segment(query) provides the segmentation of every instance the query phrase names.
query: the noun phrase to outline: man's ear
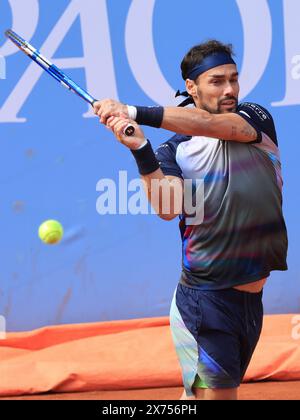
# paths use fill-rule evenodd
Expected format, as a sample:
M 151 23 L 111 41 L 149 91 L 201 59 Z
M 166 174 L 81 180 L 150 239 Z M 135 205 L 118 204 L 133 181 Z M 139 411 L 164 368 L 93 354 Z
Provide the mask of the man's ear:
M 186 89 L 190 96 L 194 97 L 197 96 L 197 88 L 196 84 L 193 80 L 187 79 L 186 82 Z

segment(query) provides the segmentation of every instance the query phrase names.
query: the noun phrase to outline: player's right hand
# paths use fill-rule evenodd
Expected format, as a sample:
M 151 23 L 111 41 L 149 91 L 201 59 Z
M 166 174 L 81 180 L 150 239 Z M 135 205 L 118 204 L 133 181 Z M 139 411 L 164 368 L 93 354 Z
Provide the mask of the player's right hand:
M 126 115 L 124 116 L 128 117 L 128 110 L 127 105 L 121 103 L 115 100 L 111 99 L 106 99 L 104 100 L 98 101 L 93 104 L 94 111 L 95 115 L 98 115 L 101 123 L 105 125 L 107 125 L 107 120 L 111 117 L 119 117 L 122 115 Z
M 113 131 L 116 138 L 124 145 L 132 150 L 138 149 L 145 141 L 145 137 L 143 132 L 139 125 L 134 121 L 121 114 L 121 117 L 110 117 L 107 121 L 106 126 Z M 125 135 L 125 130 L 128 125 L 132 125 L 135 129 L 134 135 L 129 137 Z

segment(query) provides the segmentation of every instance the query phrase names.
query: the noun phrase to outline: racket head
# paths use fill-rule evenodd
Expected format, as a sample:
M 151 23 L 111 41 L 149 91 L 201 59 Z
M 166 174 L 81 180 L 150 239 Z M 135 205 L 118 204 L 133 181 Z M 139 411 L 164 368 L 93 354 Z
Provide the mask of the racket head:
M 36 49 L 15 32 L 9 29 L 4 33 L 16 46 L 30 58 L 40 66 L 49 74 L 66 88 L 74 92 L 75 93 L 87 102 L 92 105 L 94 98 L 64 73 L 56 66 L 53 64 L 46 58 Z
M 11 40 L 18 48 L 22 49 L 26 47 L 27 43 L 27 42 L 13 31 L 11 29 L 7 29 L 5 32 L 5 36 Z
M 40 52 L 16 33 L 10 29 L 6 30 L 5 34 L 17 47 L 34 61 L 38 64 L 45 70 L 49 73 L 49 67 L 53 64 L 43 56 L 42 56 Z
M 25 53 L 31 58 L 33 58 L 35 53 L 38 51 L 21 37 L 13 31 L 8 29 L 5 33 L 5 34 L 19 49 Z M 50 63 L 43 57 L 45 61 L 45 63 L 49 65 Z
M 59 82 L 65 87 L 75 93 L 87 102 L 93 105 L 96 100 L 92 96 L 66 75 L 57 67 L 54 65 L 47 59 L 36 49 L 15 32 L 8 28 L 5 32 L 5 36 L 11 40 L 15 45 L 35 62 L 39 65 L 49 74 Z M 125 128 L 124 133 L 128 136 L 134 136 L 135 128 L 131 125 L 129 125 Z

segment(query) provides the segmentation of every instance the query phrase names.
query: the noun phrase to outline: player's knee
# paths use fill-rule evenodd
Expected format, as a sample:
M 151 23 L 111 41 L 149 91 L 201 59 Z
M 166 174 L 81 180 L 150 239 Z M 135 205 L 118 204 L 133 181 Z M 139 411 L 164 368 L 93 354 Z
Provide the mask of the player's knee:
M 238 398 L 238 388 L 230 388 L 226 389 L 205 389 L 204 394 L 204 399 L 207 400 L 237 400 Z

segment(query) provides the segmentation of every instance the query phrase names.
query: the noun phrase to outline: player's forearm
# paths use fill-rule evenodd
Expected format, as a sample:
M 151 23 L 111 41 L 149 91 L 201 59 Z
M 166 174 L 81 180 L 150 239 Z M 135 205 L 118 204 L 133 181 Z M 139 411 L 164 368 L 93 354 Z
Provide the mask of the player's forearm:
M 142 125 L 146 125 L 158 128 L 163 128 L 180 134 L 192 136 L 203 136 L 213 138 L 218 138 L 223 140 L 243 142 L 255 141 L 258 135 L 257 131 L 247 122 L 240 116 L 235 113 L 219 114 L 212 114 L 204 110 L 197 108 L 182 108 L 168 107 L 164 108 L 160 107 L 149 108 L 145 107 L 136 107 L 137 112 L 136 121 Z
M 137 111 L 131 115 L 138 124 L 151 126 L 157 128 L 163 128 L 180 134 L 196 136 L 197 135 L 207 135 L 212 129 L 212 123 L 215 115 L 203 110 L 194 108 L 190 108 L 166 107 L 167 108 L 159 107 L 133 107 Z
M 105 100 L 94 104 L 95 113 L 100 117 L 102 123 L 106 124 L 108 119 L 112 116 L 126 115 L 131 120 L 135 121 L 140 125 L 144 125 L 159 128 L 163 128 L 180 134 L 194 136 L 202 136 L 231 141 L 244 142 L 251 142 L 257 140 L 258 134 L 257 130 L 254 128 L 239 115 L 233 112 L 224 114 L 212 114 L 199 108 L 155 107 L 128 106 L 112 100 Z
M 179 179 L 170 181 L 164 175 L 160 168 L 154 172 L 147 175 L 143 175 L 141 176 L 145 192 L 148 200 L 157 215 L 164 220 L 172 220 L 182 212 L 182 207 L 183 187 L 181 182 Z
M 171 220 L 180 214 L 182 209 L 182 184 L 183 184 L 180 178 L 176 177 L 166 177 L 161 170 L 160 165 L 152 148 L 151 144 L 148 140 L 145 145 L 135 150 L 131 150 L 137 164 L 139 172 L 142 178 L 145 191 L 149 201 L 158 216 L 166 220 Z
M 183 109 L 183 108 L 168 107 L 164 108 L 164 112 L 161 127 L 167 130 L 175 132 L 180 134 L 187 135 L 196 136 L 207 135 L 211 132 L 211 128 L 214 116 L 208 112 L 203 110 L 190 108 Z
M 197 108 L 189 108 L 183 109 L 170 107 L 164 109 L 163 119 L 161 125 L 162 128 L 181 134 L 195 136 L 204 136 L 214 138 L 221 138 L 222 140 L 244 142 L 255 141 L 257 138 L 257 131 L 252 127 L 238 115 L 236 113 L 218 114 L 212 114 L 206 111 Z

